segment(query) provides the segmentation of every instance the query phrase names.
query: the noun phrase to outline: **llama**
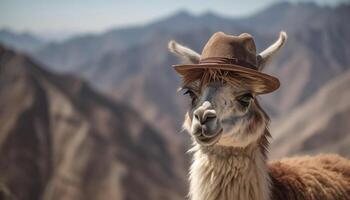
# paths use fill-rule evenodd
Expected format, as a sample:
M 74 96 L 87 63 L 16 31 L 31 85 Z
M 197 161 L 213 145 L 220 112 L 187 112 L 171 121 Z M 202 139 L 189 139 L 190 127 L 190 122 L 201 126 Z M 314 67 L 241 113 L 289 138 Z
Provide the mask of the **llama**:
M 189 174 L 190 183 L 189 196 L 191 200 L 320 200 L 350 200 L 350 161 L 337 155 L 325 155 L 296 157 L 268 163 L 267 156 L 270 134 L 268 130 L 269 118 L 259 104 L 255 96 L 276 90 L 279 86 L 278 80 L 261 72 L 267 64 L 284 45 L 287 39 L 286 32 L 281 32 L 277 41 L 261 53 L 256 55 L 254 42 L 250 34 L 243 34 L 239 36 L 231 36 L 218 32 L 213 35 L 205 46 L 201 55 L 187 47 L 181 45 L 171 40 L 168 45 L 169 50 L 189 63 L 175 66 L 175 70 L 180 74 L 183 82 L 181 88 L 191 99 L 190 108 L 185 116 L 184 128 L 190 134 L 193 141 L 193 146 L 189 151 L 193 153 L 193 160 Z M 250 66 L 256 67 L 255 72 L 250 69 L 242 69 L 238 66 L 236 70 L 231 70 L 231 66 L 243 65 Z M 235 51 L 232 54 L 226 51 Z M 239 59 L 243 59 L 242 63 Z

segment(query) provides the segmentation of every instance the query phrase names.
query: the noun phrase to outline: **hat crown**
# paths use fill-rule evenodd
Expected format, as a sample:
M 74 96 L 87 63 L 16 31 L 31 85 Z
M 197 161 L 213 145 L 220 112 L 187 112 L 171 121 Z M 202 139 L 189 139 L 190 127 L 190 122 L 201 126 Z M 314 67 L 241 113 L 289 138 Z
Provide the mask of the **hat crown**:
M 232 59 L 236 59 L 243 62 L 248 63 L 256 68 L 257 65 L 256 48 L 253 38 L 250 34 L 246 33 L 240 34 L 242 35 L 236 36 L 228 35 L 222 32 L 216 32 L 208 41 L 203 50 L 201 56 L 201 60 L 218 57 Z

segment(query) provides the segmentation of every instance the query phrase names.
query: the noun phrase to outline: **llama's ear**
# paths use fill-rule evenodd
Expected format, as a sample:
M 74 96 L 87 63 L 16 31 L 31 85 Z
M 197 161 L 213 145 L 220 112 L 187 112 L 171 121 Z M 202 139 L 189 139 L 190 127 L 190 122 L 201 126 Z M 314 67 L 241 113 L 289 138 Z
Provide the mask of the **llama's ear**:
M 179 44 L 173 40 L 172 40 L 168 43 L 168 47 L 169 51 L 173 53 L 182 59 L 183 59 L 191 64 L 198 64 L 200 59 L 200 55 L 196 52 L 193 50 Z
M 257 56 L 258 68 L 259 71 L 262 71 L 267 64 L 271 59 L 285 44 L 287 40 L 287 36 L 286 32 L 282 31 L 279 36 L 278 40 L 266 49 L 263 51 Z

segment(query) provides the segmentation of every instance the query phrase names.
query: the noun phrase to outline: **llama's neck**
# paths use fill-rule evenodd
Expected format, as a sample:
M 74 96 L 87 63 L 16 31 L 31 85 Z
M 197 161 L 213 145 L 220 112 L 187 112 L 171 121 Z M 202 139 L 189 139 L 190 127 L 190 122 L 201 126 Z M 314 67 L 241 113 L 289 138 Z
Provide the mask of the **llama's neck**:
M 216 147 L 210 147 L 210 148 L 195 146 L 193 151 L 195 151 L 193 161 L 190 172 L 190 200 L 255 200 L 257 199 L 264 200 L 269 200 L 269 186 L 270 182 L 267 169 L 267 165 L 263 154 L 259 148 L 253 146 L 242 149 L 238 148 Z

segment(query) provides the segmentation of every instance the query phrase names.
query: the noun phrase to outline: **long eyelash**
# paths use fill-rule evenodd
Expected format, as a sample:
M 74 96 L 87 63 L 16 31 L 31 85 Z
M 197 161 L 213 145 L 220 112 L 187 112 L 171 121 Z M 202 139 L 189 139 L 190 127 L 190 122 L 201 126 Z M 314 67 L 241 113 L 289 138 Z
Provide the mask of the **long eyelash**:
M 237 99 L 244 98 L 242 97 L 248 96 L 253 99 L 254 99 L 254 95 L 251 93 L 245 93 L 243 94 L 238 96 Z
M 189 95 L 189 96 L 191 99 L 191 106 L 193 106 L 194 105 L 197 98 L 196 94 L 190 89 L 188 88 L 182 88 L 186 91 L 182 94 L 185 95 Z
M 242 96 L 248 96 L 253 99 L 254 97 L 252 93 L 247 93 Z
M 183 87 L 183 89 L 182 87 L 180 91 L 184 91 L 183 94 L 184 95 L 188 94 L 193 93 L 192 89 L 185 87 Z
M 193 92 L 188 89 L 182 94 L 185 95 L 192 93 Z

